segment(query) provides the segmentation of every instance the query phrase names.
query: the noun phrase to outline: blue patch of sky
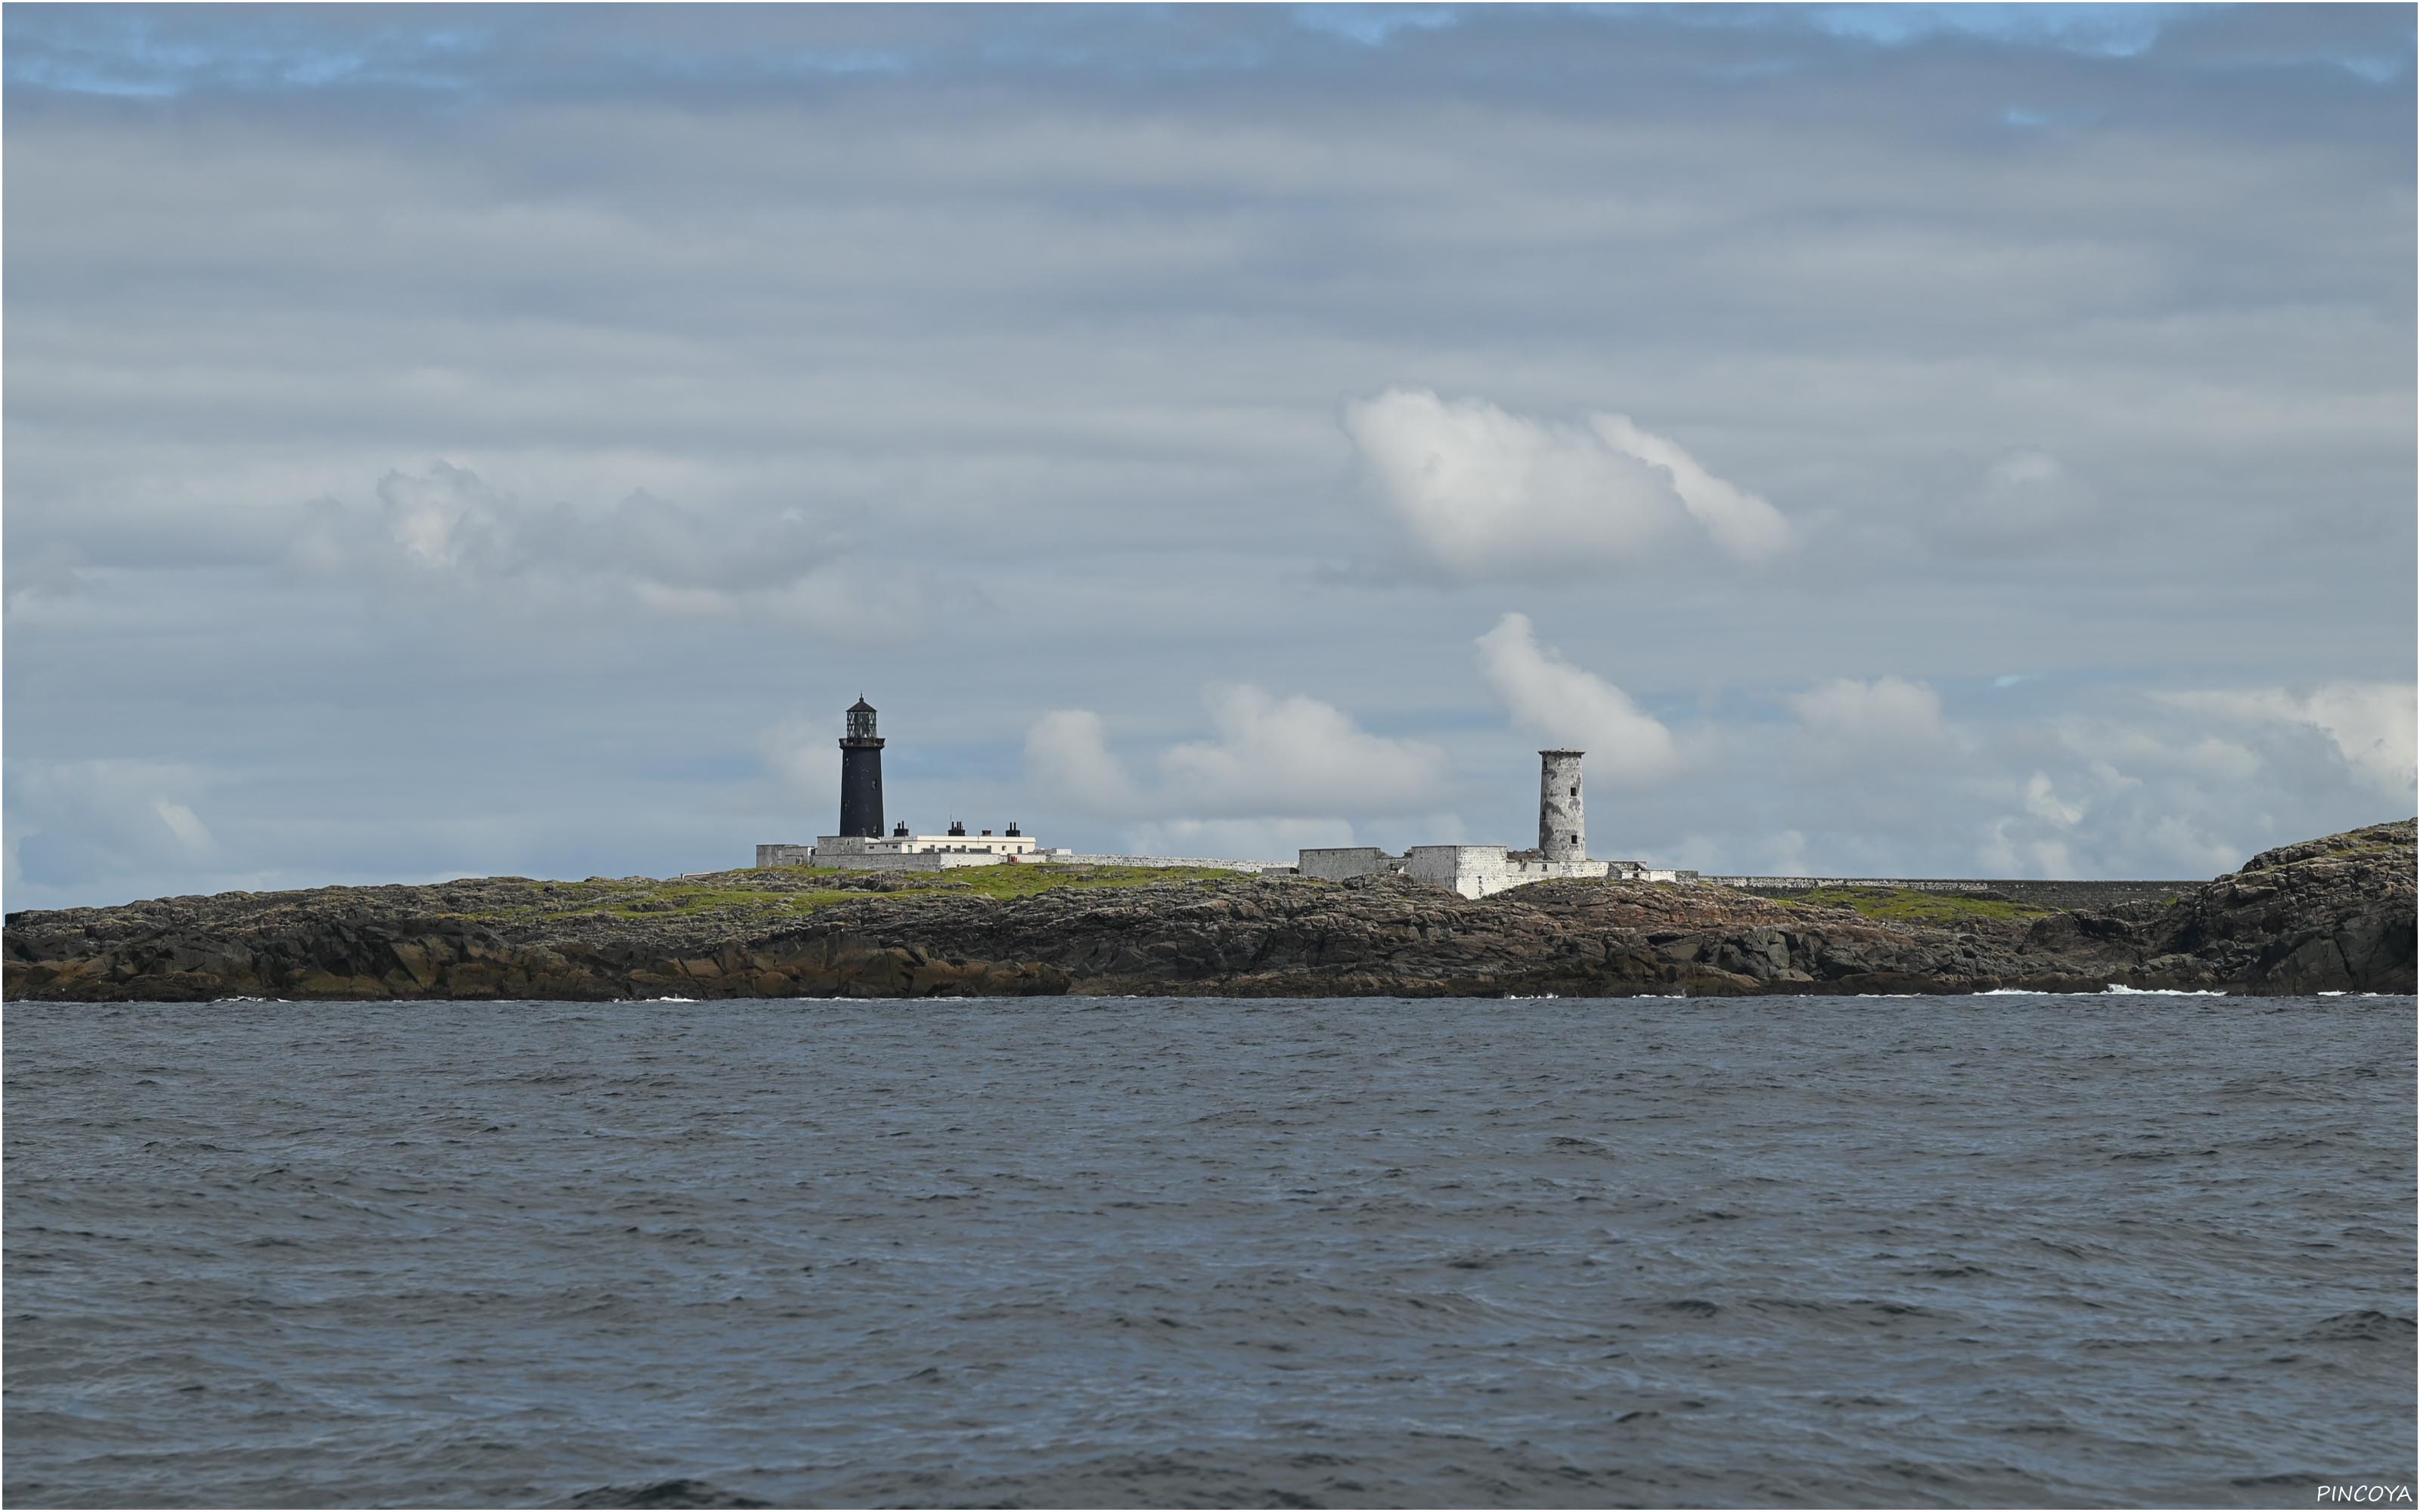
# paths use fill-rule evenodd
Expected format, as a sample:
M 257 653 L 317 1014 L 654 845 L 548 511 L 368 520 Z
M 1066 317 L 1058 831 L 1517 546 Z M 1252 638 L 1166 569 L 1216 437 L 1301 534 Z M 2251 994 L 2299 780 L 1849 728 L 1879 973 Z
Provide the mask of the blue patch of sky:
M 1745 29 L 1808 29 L 1838 39 L 1896 49 L 1947 37 L 2007 45 L 2049 48 L 2088 56 L 2119 59 L 2142 56 L 2158 44 L 2169 23 L 2192 14 L 2206 18 L 2228 8 L 2195 4 L 1932 4 L 1848 3 L 1798 6 L 1723 5 L 1668 7 L 1613 4 L 1576 8 L 1608 17 L 1652 15 L 1700 26 Z M 2413 65 L 2409 46 L 2404 51 L 2344 50 L 2256 54 L 2234 61 L 2262 66 L 2329 64 L 2376 85 L 2403 77 Z M 2400 35 L 2409 43 L 2416 35 L 2407 27 Z
M 2397 78 L 2405 71 L 2411 61 L 2408 56 L 2379 55 L 2340 58 L 2333 60 L 2349 71 L 2372 83 L 2382 84 Z
M 2368 84 L 2384 85 L 2403 77 L 2412 66 L 2410 52 L 2393 54 L 2366 53 L 2313 52 L 2308 53 L 2274 54 L 2257 59 L 2259 63 L 2274 65 L 2323 65 L 2339 69 Z
M 2016 131 L 2035 132 L 2087 127 L 2099 123 L 2106 117 L 2099 111 L 2049 111 L 2023 105 L 2011 105 L 2002 112 L 1999 119 L 2003 125 Z
M 1214 46 L 1188 46 L 1158 54 L 1063 44 L 1052 45 L 1015 41 L 988 43 L 979 50 L 979 61 L 991 66 L 1109 72 L 1148 71 L 1153 69 L 1182 70 L 1250 69 L 1265 65 L 1269 60 L 1266 51 L 1247 39 L 1230 39 Z
M 133 8 L 14 8 L 7 14 L 0 78 L 37 89 L 123 96 L 165 96 L 195 88 L 322 89 L 381 85 L 452 91 L 472 87 L 478 59 L 497 56 L 493 32 L 474 25 L 381 26 L 363 36 L 309 6 L 235 14 L 231 22 Z M 2120 59 L 2147 54 L 2180 14 L 2212 8 L 2168 4 L 1979 4 L 1642 5 L 1614 3 L 1562 8 L 1300 4 L 1282 11 L 1285 26 L 1377 50 L 1408 34 L 1485 25 L 1511 14 L 1588 15 L 1607 23 L 1644 20 L 1699 28 L 1807 37 L 1895 50 L 1944 38 Z M 1089 9 L 989 12 L 981 8 L 956 43 L 933 54 L 873 47 L 759 56 L 718 43 L 709 25 L 689 48 L 626 54 L 616 61 L 631 74 L 701 78 L 721 70 L 839 75 L 901 75 L 955 55 L 996 69 L 1248 69 L 1274 61 L 1259 27 L 1195 24 L 1221 14 L 1182 7 L 1139 7 L 1107 15 Z M 2242 58 L 2242 63 L 2331 65 L 2375 85 L 2408 76 L 2412 60 L 2369 40 L 2356 46 Z M 1744 84 L 1793 71 L 1802 61 L 1778 57 L 1710 65 L 1706 77 Z M 552 23 L 515 11 L 499 23 L 541 33 Z M 2014 107 L 2009 126 L 2040 126 L 2028 106 Z
M 131 77 L 125 70 L 99 69 L 71 60 L 18 54 L 8 57 L 2 76 L 11 85 L 68 93 L 130 98 L 159 98 L 176 95 L 184 87 L 181 83 L 155 76 Z
M 916 67 L 917 60 L 909 54 L 896 52 L 855 51 L 841 53 L 818 53 L 805 52 L 773 54 L 760 65 L 772 71 L 836 76 L 881 74 L 892 75 L 908 73 Z
M 1306 29 L 1346 39 L 1371 47 L 1382 46 L 1397 33 L 1407 29 L 1425 31 L 1453 26 L 1463 19 L 1460 8 L 1450 5 L 1342 5 L 1313 4 L 1294 7 L 1291 15 L 1295 24 Z
M 2102 56 L 2134 56 L 2151 48 L 2166 20 L 2195 7 L 2176 4 L 1990 4 L 1651 5 L 1612 3 L 1574 7 L 1574 10 L 1612 20 L 1650 17 L 1683 25 L 1731 30 L 1812 31 L 1834 38 L 1896 48 L 1947 36 L 2015 45 L 2046 47 Z
M 1708 67 L 1699 70 L 1699 76 L 1713 82 L 1730 84 L 1753 84 L 1787 76 L 1797 71 L 1802 65 L 1796 60 L 1776 58 Z
M 1942 36 L 1955 36 L 2012 44 L 2045 46 L 2099 56 L 2132 57 L 2148 51 L 2157 40 L 2164 22 L 2188 7 L 2164 4 L 2133 5 L 1988 4 L 1930 5 L 1857 4 L 1811 6 L 1801 13 L 1807 23 L 1827 35 L 1900 47 Z
M 11 84 L 64 92 L 136 97 L 174 96 L 195 88 L 319 88 L 359 84 L 407 84 L 425 87 L 459 88 L 464 83 L 444 66 L 479 51 L 486 43 L 481 34 L 447 29 L 418 31 L 388 28 L 340 46 L 282 26 L 233 28 L 209 40 L 163 39 L 153 18 L 141 12 L 112 14 L 94 7 L 101 14 L 29 21 L 10 16 L 1 76 Z
M 308 56 L 284 66 L 277 75 L 282 83 L 302 86 L 321 86 L 334 84 L 362 74 L 368 60 L 359 54 Z
M 1085 44 L 1053 43 L 1047 44 L 1021 39 L 1001 39 L 984 43 L 976 51 L 977 57 L 985 65 L 1013 67 L 1048 67 L 1063 69 L 1078 69 L 1098 65 L 1106 61 L 1100 49 Z

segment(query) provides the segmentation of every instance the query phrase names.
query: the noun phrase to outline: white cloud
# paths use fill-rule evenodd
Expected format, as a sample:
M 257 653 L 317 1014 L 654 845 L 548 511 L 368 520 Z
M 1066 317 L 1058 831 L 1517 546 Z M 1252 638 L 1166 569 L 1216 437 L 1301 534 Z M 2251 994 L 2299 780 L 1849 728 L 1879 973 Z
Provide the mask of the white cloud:
M 1028 794 L 1068 811 L 1094 816 L 1144 820 L 1164 837 L 1203 832 L 1179 828 L 1210 821 L 1250 821 L 1263 828 L 1228 832 L 1230 837 L 1275 834 L 1268 822 L 1298 821 L 1333 826 L 1355 817 L 1402 816 L 1438 809 L 1450 775 L 1444 750 L 1428 743 L 1371 734 L 1332 705 L 1302 696 L 1280 698 L 1251 685 L 1212 685 L 1202 693 L 1216 738 L 1172 746 L 1152 761 L 1158 780 L 1149 785 L 1139 782 L 1109 746 L 1104 721 L 1090 710 L 1055 710 L 1032 725 L 1025 743 Z
M 867 572 L 835 563 L 810 568 L 794 580 L 768 587 L 731 588 L 668 584 L 643 577 L 620 584 L 630 601 L 667 618 L 735 621 L 794 626 L 830 640 L 860 642 L 893 641 L 923 635 L 940 603 L 930 579 Z M 961 615 L 991 605 L 981 590 L 964 586 L 948 603 L 948 612 Z
M 2234 869 L 2244 859 L 2230 846 L 2210 836 L 2195 823 L 2181 815 L 2171 814 L 2160 818 L 2149 826 L 2146 838 L 2149 846 L 2158 856 L 2173 862 L 2175 871 L 2180 877 L 2216 875 Z
M 1836 679 L 1784 700 L 1808 732 L 1828 740 L 1861 748 L 1910 748 L 1935 746 L 1947 736 L 1939 697 L 1928 687 L 1893 675 L 1869 681 Z
M 83 553 L 68 543 L 53 542 L 9 548 L 5 583 L 0 583 L 0 594 L 5 594 L 6 612 L 12 624 L 21 622 L 27 610 L 37 609 L 47 602 L 74 598 L 90 591 L 91 576 L 84 569 Z
M 2195 735 L 2104 718 L 2070 717 L 2059 720 L 2055 727 L 2060 745 L 2066 751 L 2085 760 L 2096 781 L 2114 792 L 2141 785 L 2143 779 L 2133 774 L 2138 771 L 2188 774 L 2206 784 L 2237 784 L 2250 781 L 2262 768 L 2259 754 L 2240 742 L 2208 734 Z
M 405 561 L 422 567 L 442 571 L 472 570 L 491 573 L 510 572 L 520 565 L 503 501 L 471 471 L 437 460 L 423 476 L 391 471 L 376 487 L 385 539 Z
M 1168 791 L 1184 793 L 1189 813 L 1309 817 L 1334 814 L 1393 815 L 1435 808 L 1448 774 L 1444 751 L 1424 742 L 1389 739 L 1364 732 L 1334 706 L 1301 696 L 1280 699 L 1249 685 L 1226 685 L 1204 691 L 1218 739 L 1178 746 L 1164 754 L 1159 762 Z
M 1670 731 L 1636 703 L 1622 689 L 1562 659 L 1557 651 L 1540 647 L 1528 616 L 1509 611 L 1478 642 L 1485 680 L 1518 725 L 1553 743 L 1589 751 L 1589 776 L 1618 782 L 1643 783 L 1670 776 L 1681 767 L 1681 756 Z
M 2027 812 L 2057 828 L 2071 828 L 2083 820 L 2089 804 L 2062 800 L 2047 773 L 2038 770 L 2033 773 L 2026 785 L 2024 798 Z
M 1028 732 L 1025 754 L 1028 792 L 1043 801 L 1074 812 L 1092 815 L 1122 816 L 1138 812 L 1142 805 L 1132 779 L 1108 746 L 1105 726 L 1098 715 L 1087 710 L 1060 710 L 1044 715 Z
M 838 742 L 844 724 L 839 717 L 817 718 L 801 716 L 790 717 L 765 731 L 759 737 L 759 756 L 792 801 L 810 812 L 831 810 L 831 822 L 836 824 L 842 762 Z M 768 841 L 796 837 L 765 836 Z
M 207 851 L 212 845 L 212 839 L 208 828 L 189 806 L 162 797 L 154 800 L 154 810 L 172 834 L 191 851 Z
M 1126 831 L 1128 854 L 1291 861 L 1299 849 L 1355 845 L 1355 825 L 1342 819 L 1186 819 L 1138 825 Z
M 1592 417 L 1590 426 L 1611 447 L 1664 471 L 1689 513 L 1728 554 L 1745 563 L 1762 563 L 1781 553 L 1792 546 L 1792 531 L 1787 518 L 1765 500 L 1707 471 L 1696 459 L 1670 440 L 1641 429 L 1623 414 L 1600 414 Z
M 2050 838 L 2029 838 L 2010 833 L 2023 823 L 2014 817 L 2004 817 L 1993 823 L 1976 856 L 1985 877 L 2011 877 L 2071 878 L 2077 875 L 2076 866 L 2066 841 Z
M 1954 548 L 1967 553 L 2001 555 L 2066 548 L 2072 545 L 2074 532 L 2091 523 L 2099 510 L 2098 497 L 2057 455 L 2038 447 L 2024 446 L 2005 451 L 1986 467 L 1979 480 L 1962 495 L 1952 500 L 1936 519 L 1936 533 Z
M 2379 792 L 2399 799 L 2408 798 L 2415 787 L 2415 746 L 2420 746 L 2414 719 L 2420 719 L 2420 702 L 2412 684 L 2344 684 L 2329 685 L 2305 693 L 2280 688 L 2230 691 L 2207 691 L 2157 695 L 2158 702 L 2180 708 L 2210 714 L 2238 725 L 2304 727 L 2322 733 L 2345 763 Z
M 189 765 L 118 759 L 71 761 L 11 760 L 7 766 L 5 822 L 13 881 L 45 885 L 77 872 L 117 877 L 139 876 L 191 865 L 217 849 L 211 831 L 196 811 L 194 799 L 208 781 L 204 771 Z
M 851 563 L 852 545 L 826 520 L 798 506 L 696 508 L 638 489 L 603 508 L 528 501 L 495 486 L 470 468 L 438 458 L 418 472 L 390 470 L 374 487 L 375 504 L 354 508 L 333 497 L 311 501 L 285 548 L 287 564 L 307 579 L 342 578 L 405 594 L 463 593 L 493 598 L 507 586 L 512 597 L 628 604 L 665 617 L 771 621 L 841 639 L 900 635 L 916 629 L 932 605 L 935 576 L 867 573 Z M 961 593 L 955 606 L 982 601 L 980 594 Z
M 1427 390 L 1394 389 L 1346 407 L 1344 423 L 1378 499 L 1434 565 L 1463 580 L 1536 581 L 1571 579 L 1636 564 L 1657 554 L 1694 520 L 1725 552 L 1745 563 L 1763 562 L 1791 544 L 1789 522 L 1765 501 L 1711 474 L 1677 444 L 1641 429 L 1622 414 L 1597 414 L 1581 425 L 1532 420 L 1477 398 L 1449 401 Z

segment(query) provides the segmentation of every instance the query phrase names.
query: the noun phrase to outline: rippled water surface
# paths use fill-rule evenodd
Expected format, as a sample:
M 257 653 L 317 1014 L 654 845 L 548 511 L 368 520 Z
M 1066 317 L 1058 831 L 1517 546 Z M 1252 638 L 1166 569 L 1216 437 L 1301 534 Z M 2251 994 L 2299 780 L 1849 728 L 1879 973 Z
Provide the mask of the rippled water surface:
M 2310 1503 L 2319 1477 L 2412 1480 L 2414 1451 L 2412 1000 L 1997 996 L 1966 999 L 1249 1002 L 1210 1000 L 9 1007 L 6 1013 L 6 1499 L 12 1504 L 541 1504 L 681 1478 L 771 1503 L 1582 1505 L 1624 1503 Z

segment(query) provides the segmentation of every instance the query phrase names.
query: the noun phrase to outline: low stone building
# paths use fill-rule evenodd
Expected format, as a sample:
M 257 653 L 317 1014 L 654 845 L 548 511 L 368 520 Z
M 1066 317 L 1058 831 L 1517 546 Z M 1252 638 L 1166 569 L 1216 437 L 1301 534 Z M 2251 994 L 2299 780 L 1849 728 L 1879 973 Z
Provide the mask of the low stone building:
M 1644 871 L 1635 863 L 1588 860 L 1550 860 L 1534 851 L 1513 852 L 1504 845 L 1438 844 L 1409 847 L 1404 856 L 1391 856 L 1376 847 L 1303 849 L 1296 869 L 1305 877 L 1333 881 L 1373 874 L 1395 874 L 1453 890 L 1474 900 L 1529 883 L 1561 878 L 1590 878 L 1635 875 Z
M 1593 860 L 1587 858 L 1580 750 L 1542 750 L 1539 844 L 1535 850 L 1514 851 L 1504 845 L 1450 844 L 1413 846 L 1399 857 L 1375 847 L 1334 847 L 1301 850 L 1296 870 L 1305 877 L 1328 880 L 1384 874 L 1399 875 L 1452 890 L 1473 900 L 1532 883 L 1559 879 L 1685 880 L 1695 874 L 1648 869 L 1638 862 Z

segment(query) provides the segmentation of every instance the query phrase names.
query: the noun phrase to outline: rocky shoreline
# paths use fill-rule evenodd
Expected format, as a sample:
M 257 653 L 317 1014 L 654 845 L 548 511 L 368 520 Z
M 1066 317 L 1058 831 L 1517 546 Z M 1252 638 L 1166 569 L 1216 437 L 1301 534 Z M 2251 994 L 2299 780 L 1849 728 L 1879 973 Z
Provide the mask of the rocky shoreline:
M 1718 887 L 1576 881 L 1539 884 L 1479 902 L 1395 878 L 1325 884 L 1297 878 L 1028 867 L 982 869 L 962 878 L 740 872 L 670 880 L 593 878 L 578 884 L 494 877 L 445 884 L 193 897 L 7 916 L 0 983 L 9 1000 L 426 999 L 1139 995 L 1260 996 L 1970 993 L 2009 988 L 2088 993 L 2114 986 L 2279 995 L 2414 991 L 2414 823 L 2404 820 L 2269 851 L 2183 897 L 2088 911 L 2048 911 L 1993 897 L 1896 896 L 1839 888 L 1798 898 L 1759 896 Z

